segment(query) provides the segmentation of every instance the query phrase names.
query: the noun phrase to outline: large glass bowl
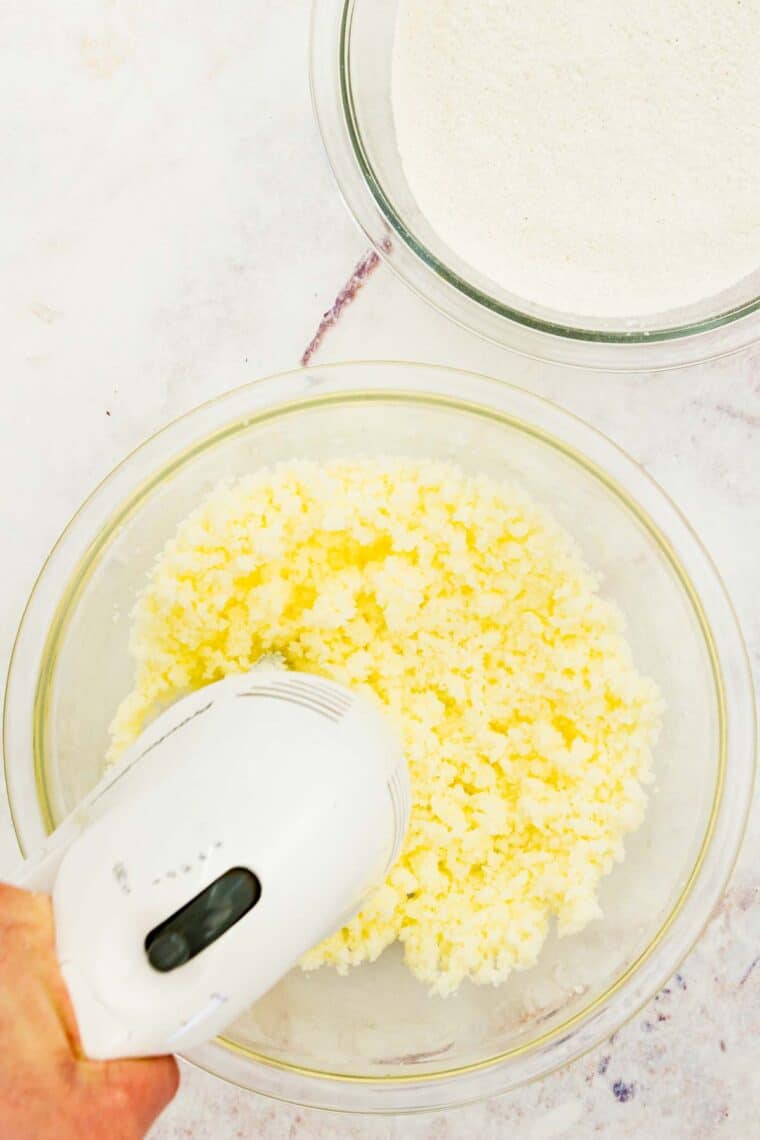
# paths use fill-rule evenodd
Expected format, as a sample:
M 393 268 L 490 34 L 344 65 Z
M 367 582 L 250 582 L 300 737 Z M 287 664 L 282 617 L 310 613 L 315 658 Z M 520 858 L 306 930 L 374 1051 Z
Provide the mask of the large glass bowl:
M 193 1062 L 242 1086 L 291 1101 L 339 1109 L 392 1112 L 448 1105 L 500 1092 L 564 1064 L 613 1031 L 663 985 L 703 928 L 723 889 L 738 849 L 749 802 L 754 760 L 754 703 L 742 640 L 719 578 L 691 530 L 658 487 L 611 443 L 555 406 L 504 384 L 460 372 L 409 364 L 367 363 L 315 368 L 257 382 L 197 409 L 147 442 L 110 475 L 72 520 L 39 577 L 20 628 L 8 681 L 4 730 L 7 785 L 19 846 L 29 853 L 101 776 L 109 722 L 133 675 L 127 649 L 130 609 L 152 563 L 180 520 L 215 483 L 287 459 L 395 455 L 450 459 L 469 471 L 516 479 L 551 509 L 580 542 L 588 562 L 603 574 L 605 592 L 623 606 L 638 667 L 658 680 L 669 705 L 656 757 L 657 780 L 644 826 L 626 842 L 627 858 L 603 884 L 604 917 L 573 938 L 550 939 L 538 965 L 497 988 L 464 985 L 454 998 L 434 998 L 408 974 L 396 949 L 341 978 L 327 968 L 307 977 L 296 969 L 220 1039 L 190 1054 Z
M 393 39 L 400 0 L 313 0 L 311 72 L 313 102 L 323 141 L 340 190 L 351 213 L 385 261 L 418 294 L 456 322 L 500 344 L 534 357 L 607 370 L 669 368 L 731 353 L 760 339 L 760 267 L 733 287 L 693 305 L 638 317 L 590 321 L 581 314 L 550 309 L 508 292 L 467 264 L 436 234 L 417 204 L 405 176 L 397 145 L 391 97 Z

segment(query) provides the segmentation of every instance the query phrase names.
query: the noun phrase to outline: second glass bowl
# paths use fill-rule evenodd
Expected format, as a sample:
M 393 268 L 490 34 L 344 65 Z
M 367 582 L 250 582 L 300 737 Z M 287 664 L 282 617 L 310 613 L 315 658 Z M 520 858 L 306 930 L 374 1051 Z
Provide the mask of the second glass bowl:
M 581 315 L 551 310 L 500 289 L 494 282 L 477 273 L 440 239 L 418 207 L 405 176 L 397 145 L 391 97 L 392 54 L 399 0 L 313 0 L 311 70 L 313 102 L 322 137 L 338 186 L 351 213 L 388 265 L 423 298 L 454 321 L 495 342 L 533 357 L 604 370 L 643 370 L 668 368 L 713 358 L 739 350 L 760 338 L 760 269 L 730 289 L 692 306 L 628 320 L 599 320 L 590 325 Z

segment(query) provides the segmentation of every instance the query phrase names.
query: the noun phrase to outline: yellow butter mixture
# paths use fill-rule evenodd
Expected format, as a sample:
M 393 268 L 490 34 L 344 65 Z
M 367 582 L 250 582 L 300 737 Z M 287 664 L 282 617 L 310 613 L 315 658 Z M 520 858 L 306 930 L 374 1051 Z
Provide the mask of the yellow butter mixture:
M 518 487 L 466 474 L 450 464 L 392 459 L 289 463 L 216 488 L 182 523 L 161 554 L 136 605 L 130 646 L 136 662 L 135 686 L 112 722 L 113 759 L 135 738 L 148 718 L 172 696 L 252 667 L 264 652 L 281 651 L 292 668 L 313 672 L 376 695 L 402 734 L 410 770 L 413 800 L 411 823 L 401 857 L 359 916 L 305 957 L 305 969 L 331 964 L 340 970 L 375 959 L 398 938 L 411 971 L 438 993 L 451 993 L 462 981 L 501 983 L 512 970 L 535 964 L 554 917 L 560 934 L 572 934 L 600 915 L 597 897 L 600 881 L 623 856 L 623 837 L 641 823 L 662 705 L 656 685 L 635 670 L 619 610 L 605 598 L 571 537 Z

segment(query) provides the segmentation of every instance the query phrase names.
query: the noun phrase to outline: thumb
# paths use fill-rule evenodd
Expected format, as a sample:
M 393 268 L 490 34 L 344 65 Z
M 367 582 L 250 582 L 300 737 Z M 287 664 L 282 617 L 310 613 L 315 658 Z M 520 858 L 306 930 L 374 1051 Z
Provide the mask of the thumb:
M 111 1120 L 129 1122 L 125 1131 L 126 1136 L 143 1137 L 154 1121 L 175 1096 L 179 1086 L 179 1070 L 176 1060 L 171 1056 L 100 1063 L 85 1062 L 98 1085 L 98 1111 Z

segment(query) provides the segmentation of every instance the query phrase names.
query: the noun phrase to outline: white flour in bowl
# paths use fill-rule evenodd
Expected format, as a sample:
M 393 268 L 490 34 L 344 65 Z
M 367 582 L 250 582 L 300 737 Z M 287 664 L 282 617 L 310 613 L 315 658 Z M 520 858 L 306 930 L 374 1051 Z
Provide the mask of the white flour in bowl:
M 398 144 L 409 186 L 431 227 L 459 257 L 507 291 L 549 308 L 596 317 L 635 317 L 693 304 L 732 286 L 760 267 L 760 0 L 532 0 L 401 0 L 393 63 L 393 98 Z

